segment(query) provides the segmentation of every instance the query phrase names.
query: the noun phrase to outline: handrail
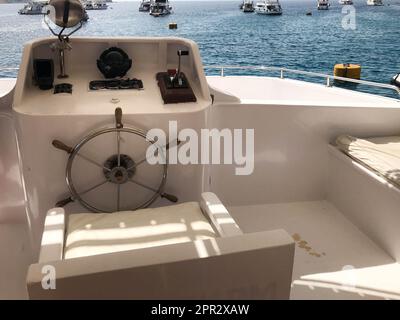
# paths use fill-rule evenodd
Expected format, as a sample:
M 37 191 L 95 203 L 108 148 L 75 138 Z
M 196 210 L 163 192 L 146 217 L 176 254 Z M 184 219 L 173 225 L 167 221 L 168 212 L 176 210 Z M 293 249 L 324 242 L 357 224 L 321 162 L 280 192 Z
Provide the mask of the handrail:
M 230 69 L 251 70 L 272 71 L 276 71 L 280 73 L 280 78 L 284 80 L 284 74 L 287 73 L 297 74 L 315 77 L 322 78 L 326 79 L 326 86 L 331 87 L 333 82 L 332 80 L 337 80 L 345 82 L 349 82 L 359 84 L 386 89 L 393 90 L 397 92 L 400 96 L 400 88 L 393 85 L 375 82 L 370 81 L 347 78 L 307 71 L 297 70 L 285 68 L 278 67 L 262 66 L 240 66 L 226 65 L 228 66 L 220 65 L 212 65 L 208 66 L 205 66 L 204 69 L 216 69 L 220 70 L 220 74 L 223 78 L 225 75 L 225 70 Z
M 375 82 L 363 80 L 342 77 L 320 73 L 291 69 L 278 67 L 262 66 L 244 66 L 222 65 L 211 65 L 207 66 L 204 66 L 204 69 L 220 69 L 220 74 L 223 78 L 225 75 L 225 69 L 255 70 L 268 71 L 278 71 L 280 74 L 280 78 L 284 80 L 284 73 L 288 73 L 297 74 L 315 77 L 322 78 L 326 78 L 326 86 L 331 87 L 334 80 L 359 84 L 380 88 L 392 90 L 400 95 L 400 88 L 393 85 Z M 19 70 L 19 67 L 0 67 L 0 71 L 12 71 Z
M 0 67 L 0 71 L 10 71 L 19 70 L 19 67 Z

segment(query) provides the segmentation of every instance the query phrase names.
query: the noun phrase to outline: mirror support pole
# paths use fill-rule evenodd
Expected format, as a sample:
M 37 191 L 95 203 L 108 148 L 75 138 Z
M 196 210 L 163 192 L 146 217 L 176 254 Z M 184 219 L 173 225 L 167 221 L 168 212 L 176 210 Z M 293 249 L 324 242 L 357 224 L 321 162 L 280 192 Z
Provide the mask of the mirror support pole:
M 71 32 L 67 34 L 63 34 L 65 28 L 61 28 L 63 29 L 57 34 L 50 26 L 47 20 L 45 14 L 44 19 L 44 20 L 49 29 L 53 34 L 54 35 L 58 37 L 58 43 L 51 46 L 54 49 L 58 50 L 60 73 L 58 76 L 59 79 L 68 78 L 68 75 L 66 74 L 65 61 L 65 56 L 66 50 L 70 50 L 72 49 L 70 44 L 69 43 L 69 37 L 80 29 L 81 29 L 83 25 L 82 20 L 80 23 L 78 27 L 77 27 Z
M 59 54 L 60 72 L 60 73 L 58 76 L 59 79 L 68 78 L 68 75 L 66 74 L 65 67 L 65 40 L 64 40 L 60 43 Z

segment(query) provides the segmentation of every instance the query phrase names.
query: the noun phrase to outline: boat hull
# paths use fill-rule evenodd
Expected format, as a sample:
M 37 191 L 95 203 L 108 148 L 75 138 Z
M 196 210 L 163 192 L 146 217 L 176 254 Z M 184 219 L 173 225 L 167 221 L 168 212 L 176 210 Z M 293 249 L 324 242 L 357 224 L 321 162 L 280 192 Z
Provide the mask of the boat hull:
M 40 12 L 17 12 L 21 15 L 41 15 L 44 13 Z
M 277 12 L 265 11 L 261 11 L 255 10 L 256 13 L 262 15 L 270 15 L 277 16 L 282 15 L 282 12 Z
M 260 5 L 260 3 L 257 3 L 257 6 L 255 7 L 255 11 L 257 14 L 266 15 L 273 15 L 275 16 L 282 15 L 282 9 L 278 2 L 276 4 L 264 3 Z
M 155 17 L 160 17 L 165 16 L 170 14 L 170 12 L 166 13 L 151 13 L 149 14 Z
M 159 17 L 166 16 L 170 14 L 172 9 L 170 6 L 169 8 L 165 7 L 160 10 L 152 10 L 154 9 L 150 8 L 150 15 L 155 17 Z

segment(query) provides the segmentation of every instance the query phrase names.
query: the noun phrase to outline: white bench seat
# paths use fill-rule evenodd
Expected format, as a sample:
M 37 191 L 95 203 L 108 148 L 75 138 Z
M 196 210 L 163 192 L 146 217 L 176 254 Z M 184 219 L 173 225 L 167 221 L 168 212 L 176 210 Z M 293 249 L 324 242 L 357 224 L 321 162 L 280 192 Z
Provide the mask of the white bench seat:
M 362 139 L 347 135 L 340 135 L 336 141 L 337 147 L 353 159 L 362 164 L 400 188 L 400 136 L 392 136 Z
M 160 208 L 106 214 L 80 213 L 67 215 L 63 208 L 50 209 L 45 219 L 39 262 L 30 266 L 27 277 L 28 296 L 33 299 L 213 299 L 289 299 L 294 253 L 294 241 L 284 230 L 275 230 L 244 234 L 216 195 L 210 192 L 201 193 L 200 202 L 192 202 Z M 43 268 L 50 265 L 55 269 L 57 290 L 45 290 L 42 285 L 43 275 Z
M 159 246 L 212 238 L 217 236 L 211 225 L 203 214 L 197 201 L 180 204 L 166 207 L 145 209 L 112 213 L 95 214 L 91 213 L 73 214 L 69 216 L 67 229 L 64 259 L 82 257 Z

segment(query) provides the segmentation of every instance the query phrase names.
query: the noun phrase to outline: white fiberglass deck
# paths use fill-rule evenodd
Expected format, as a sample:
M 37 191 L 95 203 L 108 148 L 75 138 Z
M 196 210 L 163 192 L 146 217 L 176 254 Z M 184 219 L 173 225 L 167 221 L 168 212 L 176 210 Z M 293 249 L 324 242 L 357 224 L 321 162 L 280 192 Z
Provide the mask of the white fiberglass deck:
M 4 97 L 6 95 L 14 88 L 16 81 L 16 79 L 14 79 L 0 78 L 0 98 Z M 1 104 L 0 106 L 1 108 Z
M 0 299 L 27 299 L 28 297 L 25 280 L 29 264 L 32 264 L 31 249 L 30 242 L 26 225 L 15 223 L 0 223 L 0 255 L 1 259 L 0 270 Z
M 273 204 L 229 207 L 229 210 L 244 232 L 253 232 L 283 228 L 296 239 L 296 246 L 291 299 L 366 299 L 371 298 L 400 299 L 400 264 L 397 263 L 348 220 L 330 203 L 326 201 L 314 201 Z M 1 255 L 7 261 L 15 261 L 11 264 L 3 263 L 0 269 L 0 299 L 19 299 L 27 297 L 24 280 L 27 267 L 31 259 L 28 254 L 29 248 L 29 242 L 24 225 L 2 224 L 0 228 L 0 232 L 2 243 L 8 242 L 9 246 L 2 246 Z
M 385 252 L 374 243 L 353 224 L 348 220 L 330 203 L 326 201 L 313 201 L 275 204 L 230 207 L 229 210 L 241 228 L 245 232 L 252 232 L 282 228 L 292 235 L 296 242 L 291 299 L 301 299 L 400 299 L 400 266 Z
M 369 94 L 333 87 L 328 87 L 322 84 L 317 84 L 290 79 L 283 79 L 267 77 L 247 76 L 208 76 L 207 81 L 210 87 L 233 97 L 237 98 L 239 103 L 246 104 L 290 105 L 301 106 L 324 106 L 347 107 L 371 107 L 400 108 L 400 100 Z

